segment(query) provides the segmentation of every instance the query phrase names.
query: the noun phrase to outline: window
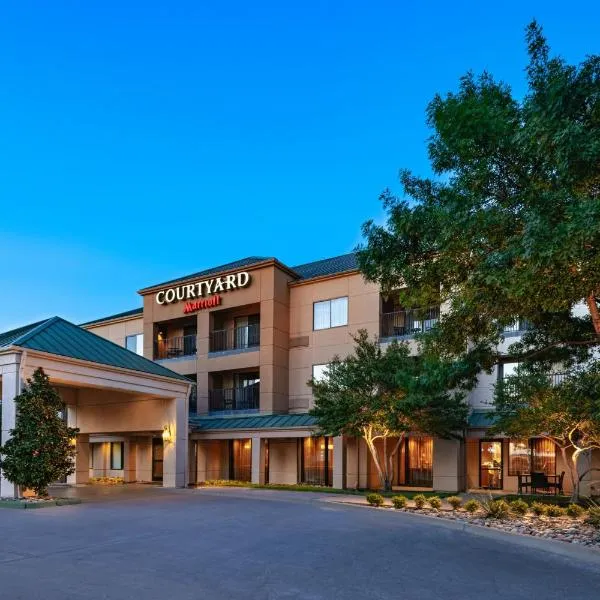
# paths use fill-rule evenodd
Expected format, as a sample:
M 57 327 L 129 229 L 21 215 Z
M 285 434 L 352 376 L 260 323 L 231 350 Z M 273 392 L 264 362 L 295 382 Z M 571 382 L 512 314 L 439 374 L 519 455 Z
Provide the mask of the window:
M 110 447 L 110 470 L 121 470 L 125 467 L 123 465 L 124 449 L 124 442 L 111 442 Z
M 301 461 L 301 482 L 313 485 L 332 486 L 333 464 L 333 440 L 329 437 L 311 437 L 301 439 L 300 457 Z
M 508 472 L 509 476 L 516 476 L 520 474 L 525 474 L 530 472 L 530 467 L 531 451 L 530 446 L 527 440 L 511 440 L 509 443 L 509 463 Z
M 502 440 L 480 440 L 480 487 L 487 489 L 502 489 L 503 485 L 502 444 Z
M 314 380 L 318 382 L 323 381 L 326 377 L 326 371 L 330 364 L 316 364 L 318 365 L 313 365 L 312 370 L 312 376 Z
M 348 321 L 348 297 L 342 297 L 340 298 L 317 302 L 313 306 L 313 326 L 314 330 L 318 330 L 347 325 Z
M 553 443 L 549 440 L 542 438 L 536 438 L 528 440 L 511 440 L 509 443 L 509 476 L 515 476 L 522 474 L 528 474 L 532 472 L 542 472 L 547 475 L 554 475 L 556 472 L 556 449 Z
M 126 348 L 131 351 L 136 353 L 139 355 L 143 356 L 143 334 L 136 334 L 132 335 L 126 336 L 125 343 Z

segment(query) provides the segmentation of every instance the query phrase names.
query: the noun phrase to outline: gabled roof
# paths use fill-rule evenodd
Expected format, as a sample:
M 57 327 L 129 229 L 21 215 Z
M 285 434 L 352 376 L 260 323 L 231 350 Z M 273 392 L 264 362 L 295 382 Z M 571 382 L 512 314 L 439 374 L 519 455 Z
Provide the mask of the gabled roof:
M 143 315 L 143 306 L 135 309 L 130 310 L 100 318 L 80 324 L 81 327 L 83 327 L 103 322 L 108 321 L 141 315 Z
M 304 428 L 317 426 L 315 417 L 305 413 L 301 414 L 257 415 L 250 415 L 235 417 L 207 417 L 190 415 L 189 422 L 192 431 L 199 432 L 218 430 L 240 429 L 245 430 L 259 429 L 282 428 L 286 429 L 295 428 Z
M 189 381 L 189 379 L 97 335 L 59 317 L 53 317 L 44 321 L 32 324 L 0 335 L 0 349 L 13 346 L 25 349 L 35 350 L 52 354 L 130 370 L 182 380 Z
M 357 256 L 355 252 L 347 254 L 308 263 L 293 267 L 292 270 L 298 274 L 300 278 L 304 280 L 358 270 Z
M 251 256 L 235 261 L 207 269 L 191 274 L 157 284 L 152 285 L 140 290 L 142 294 L 145 290 L 168 285 L 191 279 L 194 279 L 218 273 L 232 270 L 256 264 L 270 260 L 275 260 L 271 257 L 265 257 Z
M 348 272 L 359 270 L 355 252 L 343 255 L 303 264 L 295 267 L 288 267 L 284 264 L 278 261 L 280 265 L 290 270 L 300 280 L 305 280 Z M 252 256 L 214 267 L 178 278 L 150 286 L 139 291 L 143 293 L 152 289 L 210 275 L 246 267 L 268 261 L 278 260 L 273 257 L 266 257 Z

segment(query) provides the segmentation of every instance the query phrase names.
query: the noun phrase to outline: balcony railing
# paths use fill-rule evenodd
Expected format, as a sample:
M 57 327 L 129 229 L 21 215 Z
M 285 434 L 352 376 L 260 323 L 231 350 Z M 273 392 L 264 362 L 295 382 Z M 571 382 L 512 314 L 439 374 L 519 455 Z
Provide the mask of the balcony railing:
M 260 344 L 260 324 L 252 324 L 228 329 L 217 330 L 213 331 L 210 337 L 210 352 L 219 352 L 233 350 L 241 350 L 258 347 Z
M 399 337 L 410 336 L 419 333 L 425 332 L 431 329 L 437 324 L 440 314 L 440 308 L 438 306 L 430 308 L 404 310 L 381 314 L 381 330 L 380 334 L 382 338 Z
M 251 410 L 259 408 L 260 386 L 258 383 L 249 386 L 236 388 L 226 388 L 209 390 L 209 411 L 224 411 Z
M 512 324 L 506 325 L 503 329 L 503 333 L 514 333 L 528 330 L 532 329 L 532 324 L 528 320 L 524 319 L 517 319 Z
M 189 335 L 156 340 L 154 349 L 155 355 L 155 359 L 168 359 L 192 356 L 196 356 L 196 345 L 197 337 L 195 333 L 194 335 Z

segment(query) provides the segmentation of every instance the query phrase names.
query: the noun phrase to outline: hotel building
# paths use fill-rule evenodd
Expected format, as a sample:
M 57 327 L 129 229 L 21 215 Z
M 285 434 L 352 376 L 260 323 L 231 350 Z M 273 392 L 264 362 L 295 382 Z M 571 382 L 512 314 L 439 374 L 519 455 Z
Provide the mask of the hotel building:
M 69 421 L 83 432 L 78 438 L 77 471 L 70 480 L 83 483 L 91 476 L 121 476 L 127 481 L 162 481 L 165 486 L 181 486 L 211 480 L 239 480 L 257 483 L 288 484 L 303 483 L 345 488 L 377 488 L 380 482 L 364 441 L 341 437 L 315 437 L 316 423 L 308 413 L 313 401 L 308 380 L 319 377 L 335 355 L 343 357 L 353 351 L 352 335 L 362 328 L 385 343 L 393 339 L 411 341 L 416 333 L 432 328 L 440 316 L 440 306 L 411 310 L 401 306 L 395 294 L 384 296 L 376 284 L 366 282 L 358 270 L 355 254 L 350 254 L 291 267 L 272 257 L 250 257 L 140 290 L 142 307 L 76 326 L 59 319 L 0 335 L 0 360 L 3 406 L 3 442 L 14 420 L 13 398 L 35 366 L 43 366 L 65 399 Z M 464 441 L 409 435 L 394 459 L 394 487 L 455 492 L 470 489 L 517 490 L 517 472 L 542 471 L 554 476 L 566 470 L 551 444 L 540 438 L 519 441 L 488 437 L 494 383 L 513 368 L 506 364 L 489 375 L 483 373 L 468 400 L 472 410 Z M 525 324 L 517 322 L 505 335 L 505 348 L 521 334 Z M 10 482 L 2 481 L 2 496 L 12 491 Z

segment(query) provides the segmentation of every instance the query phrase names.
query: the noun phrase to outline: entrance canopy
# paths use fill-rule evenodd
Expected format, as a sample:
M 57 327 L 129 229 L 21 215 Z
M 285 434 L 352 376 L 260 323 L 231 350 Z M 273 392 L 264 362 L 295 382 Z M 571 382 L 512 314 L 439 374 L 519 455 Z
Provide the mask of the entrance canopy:
M 41 367 L 56 387 L 66 405 L 69 425 L 79 428 L 75 482 L 82 483 L 87 481 L 90 469 L 89 448 L 89 436 L 122 434 L 132 441 L 131 456 L 125 457 L 131 479 L 136 480 L 135 449 L 146 438 L 151 441 L 152 436 L 164 439 L 164 471 L 163 485 L 170 487 L 184 486 L 186 482 L 188 399 L 191 383 L 187 378 L 58 317 L 0 334 L 0 380 L 2 403 L 2 445 L 8 440 L 15 423 L 16 412 L 14 400 L 35 370 Z M 0 494 L 5 497 L 16 494 L 15 485 L 1 477 Z

